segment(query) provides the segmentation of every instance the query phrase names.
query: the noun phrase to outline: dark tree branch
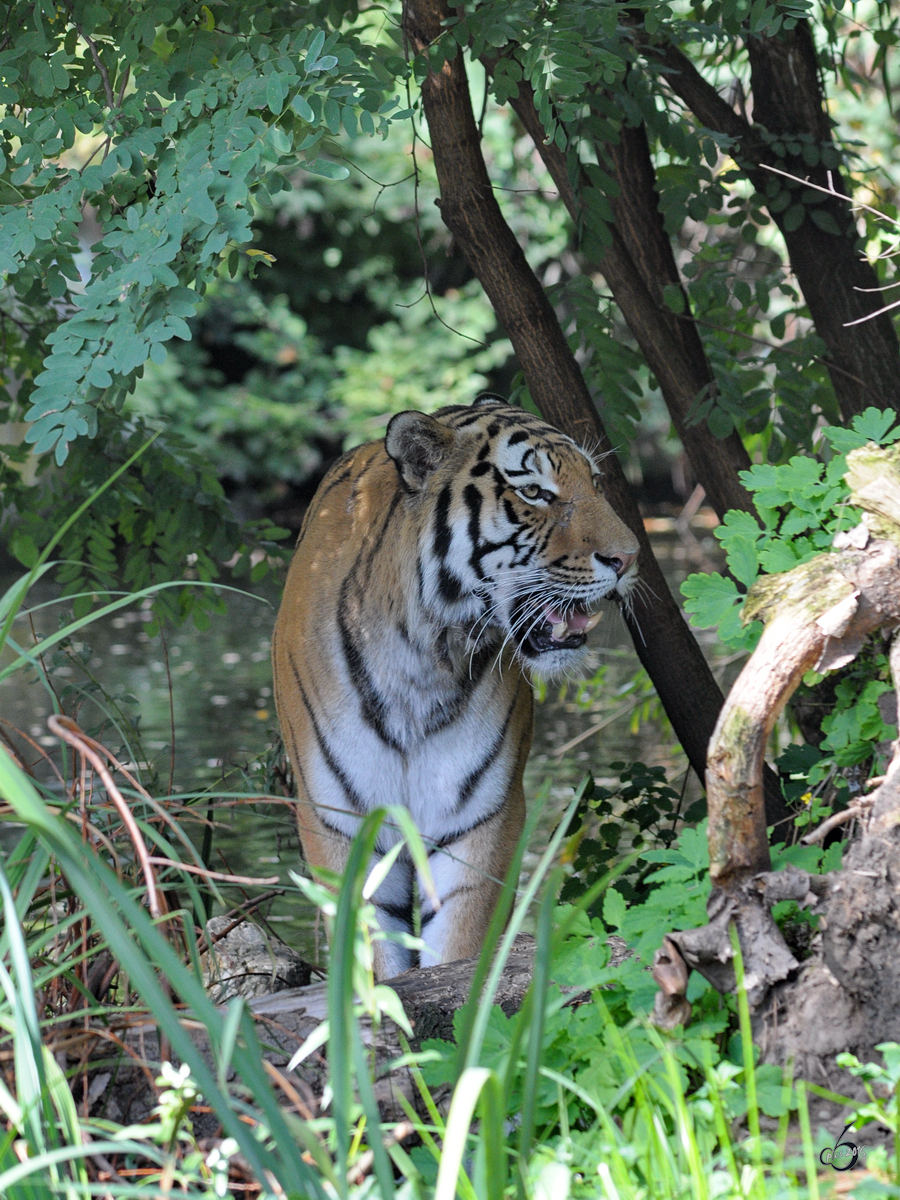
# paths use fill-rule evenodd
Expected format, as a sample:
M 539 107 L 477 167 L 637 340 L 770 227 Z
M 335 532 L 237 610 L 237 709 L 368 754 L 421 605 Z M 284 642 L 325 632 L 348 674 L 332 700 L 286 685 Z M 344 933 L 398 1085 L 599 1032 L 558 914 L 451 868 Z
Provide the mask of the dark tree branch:
M 755 513 L 751 498 L 739 479 L 738 472 L 751 466 L 749 457 L 736 431 L 723 440 L 715 438 L 705 421 L 690 425 L 687 417 L 696 398 L 716 385 L 695 325 L 680 318 L 662 303 L 666 284 L 681 285 L 670 243 L 659 212 L 655 174 L 644 129 L 622 127 L 619 145 L 605 147 L 622 194 L 612 202 L 616 224 L 609 229 L 613 240 L 598 264 L 625 319 L 661 389 L 671 417 L 695 475 L 702 482 L 709 501 L 720 518 L 733 507 Z M 533 140 L 576 226 L 581 218 L 580 205 L 569 177 L 565 156 L 553 143 L 548 145 L 529 84 L 521 80 L 518 97 L 509 101 Z M 582 171 L 578 191 L 582 194 L 593 185 Z M 690 311 L 687 295 L 683 292 L 686 313 Z M 492 65 L 491 59 L 483 59 L 488 70 Z
M 616 223 L 611 228 L 612 244 L 597 263 L 648 365 L 655 375 L 674 425 L 696 478 L 701 481 L 716 514 L 723 518 L 729 508 L 755 512 L 750 495 L 738 477 L 739 470 L 749 470 L 750 458 L 736 432 L 724 439 L 714 437 L 705 420 L 689 425 L 688 414 L 697 397 L 715 388 L 715 380 L 694 323 L 681 319 L 662 302 L 662 290 L 669 283 L 682 287 L 658 206 L 654 170 L 644 129 L 623 127 L 620 144 L 605 147 L 620 189 L 620 197 L 612 202 Z M 561 151 L 547 143 L 528 83 L 518 84 L 518 97 L 510 102 L 529 133 L 576 224 L 582 213 Z M 592 185 L 582 172 L 578 187 L 580 194 Z M 685 312 L 691 312 L 688 297 L 683 291 Z
M 681 285 L 672 251 L 658 208 L 654 171 L 645 132 L 641 129 L 623 130 L 622 146 L 616 148 L 614 165 L 622 193 L 615 212 L 616 224 L 611 227 L 612 242 L 599 265 L 630 328 L 658 380 L 672 418 L 696 474 L 720 517 L 730 508 L 740 508 L 755 514 L 755 509 L 736 472 L 750 467 L 750 460 L 737 433 L 722 441 L 713 437 L 706 424 L 689 425 L 685 418 L 696 394 L 712 383 L 712 374 L 694 323 L 677 316 L 662 304 L 662 291 L 667 281 Z M 580 210 L 563 155 L 554 144 L 547 144 L 528 83 L 521 81 L 517 97 L 510 102 L 534 142 L 575 223 L 579 220 Z M 766 765 L 763 772 L 766 820 L 771 824 L 780 823 L 788 814 L 777 774 Z M 484 65 L 490 71 L 497 59 L 484 58 Z M 581 189 L 591 187 L 590 181 L 582 176 Z
M 849 328 L 848 323 L 867 316 L 881 306 L 877 275 L 864 256 L 850 205 L 836 195 L 808 208 L 801 225 L 791 231 L 785 227 L 785 214 L 794 203 L 803 202 L 804 182 L 788 184 L 792 199 L 788 208 L 769 212 L 784 237 L 791 264 L 819 334 L 828 347 L 828 368 L 843 416 L 847 421 L 870 405 L 900 409 L 900 346 L 887 313 Z M 680 50 L 668 43 L 655 45 L 640 31 L 636 34 L 649 60 L 659 64 L 668 85 L 704 127 L 735 139 L 733 156 L 759 193 L 772 203 L 783 191 L 783 182 L 774 185 L 770 166 L 824 187 L 831 178 L 838 193 L 849 194 L 839 170 L 828 171 L 821 163 L 811 168 L 800 156 L 778 156 L 763 131 L 776 136 L 810 135 L 818 149 L 836 151 L 818 77 L 814 43 L 806 22 L 799 22 L 794 29 L 775 38 L 749 38 L 747 44 L 751 67 L 754 125 L 734 112 Z M 840 232 L 830 234 L 813 221 L 813 212 L 828 214 Z

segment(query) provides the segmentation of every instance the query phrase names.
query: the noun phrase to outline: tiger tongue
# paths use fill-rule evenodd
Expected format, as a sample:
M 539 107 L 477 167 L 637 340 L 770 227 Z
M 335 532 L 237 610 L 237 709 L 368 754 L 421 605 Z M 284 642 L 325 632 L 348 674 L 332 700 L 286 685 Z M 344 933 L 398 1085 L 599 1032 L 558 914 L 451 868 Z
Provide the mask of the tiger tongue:
M 545 614 L 545 619 L 551 626 L 551 634 L 554 641 L 562 641 L 572 634 L 582 632 L 586 634 L 598 624 L 601 618 L 602 613 L 574 612 L 566 616 L 553 609 L 548 609 Z

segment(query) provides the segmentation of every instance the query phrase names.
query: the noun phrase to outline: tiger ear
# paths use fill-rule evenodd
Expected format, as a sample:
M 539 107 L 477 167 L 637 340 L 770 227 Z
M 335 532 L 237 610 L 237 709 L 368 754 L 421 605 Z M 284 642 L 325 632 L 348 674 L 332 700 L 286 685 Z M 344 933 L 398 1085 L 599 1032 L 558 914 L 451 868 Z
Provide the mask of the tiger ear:
M 412 490 L 419 490 L 424 484 L 426 479 L 443 461 L 454 441 L 453 431 L 429 415 L 416 411 L 408 411 L 393 416 L 387 427 L 385 441 L 386 451 L 393 460 L 404 483 Z

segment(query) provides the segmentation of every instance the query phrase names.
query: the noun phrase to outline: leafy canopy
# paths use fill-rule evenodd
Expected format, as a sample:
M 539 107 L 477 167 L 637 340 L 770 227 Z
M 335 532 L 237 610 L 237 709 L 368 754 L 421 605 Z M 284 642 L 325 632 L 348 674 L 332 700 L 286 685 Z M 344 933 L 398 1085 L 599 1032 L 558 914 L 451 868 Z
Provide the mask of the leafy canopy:
M 252 241 L 253 208 L 288 186 L 283 171 L 300 163 L 309 172 L 337 179 L 348 169 L 328 156 L 329 140 L 341 131 L 383 134 L 398 111 L 398 98 L 384 96 L 391 75 L 359 40 L 320 28 L 313 9 L 301 20 L 296 9 L 259 3 L 179 4 L 76 3 L 65 9 L 45 1 L 7 6 L 5 47 L 0 52 L 0 172 L 0 267 L 10 280 L 13 309 L 44 304 L 48 325 L 60 323 L 45 336 L 51 351 L 32 385 L 21 371 L 29 401 L 27 439 L 39 453 L 52 449 L 61 465 L 74 438 L 97 433 L 98 402 L 119 406 L 146 360 L 161 362 L 172 337 L 191 338 L 187 322 L 225 259 L 233 273 L 241 250 Z M 95 211 L 100 231 L 88 266 L 77 231 L 86 205 Z M 21 367 L 31 367 L 28 343 L 18 347 Z

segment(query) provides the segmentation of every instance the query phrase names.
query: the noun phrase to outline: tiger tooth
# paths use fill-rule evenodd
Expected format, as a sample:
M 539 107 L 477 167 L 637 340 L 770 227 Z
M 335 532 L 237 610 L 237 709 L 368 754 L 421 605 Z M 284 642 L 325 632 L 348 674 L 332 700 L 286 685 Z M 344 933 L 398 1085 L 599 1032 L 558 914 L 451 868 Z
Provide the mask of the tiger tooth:
M 589 632 L 600 622 L 602 615 L 601 611 L 591 615 L 585 623 L 583 629 L 585 633 Z
M 566 621 L 562 621 L 552 626 L 552 636 L 554 640 L 559 641 L 564 640 L 568 632 L 568 624 Z

